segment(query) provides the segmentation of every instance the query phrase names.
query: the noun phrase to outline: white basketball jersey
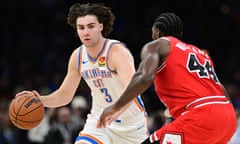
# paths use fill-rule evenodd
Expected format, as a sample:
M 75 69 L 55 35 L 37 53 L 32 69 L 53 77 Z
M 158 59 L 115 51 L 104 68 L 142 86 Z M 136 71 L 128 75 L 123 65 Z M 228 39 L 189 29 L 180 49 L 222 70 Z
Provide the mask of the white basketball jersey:
M 90 88 L 91 89 L 92 101 L 92 105 L 91 114 L 97 117 L 99 117 L 102 112 L 104 108 L 111 105 L 116 102 L 119 98 L 123 91 L 123 87 L 120 82 L 117 72 L 111 70 L 108 66 L 108 55 L 109 51 L 115 43 L 116 44 L 120 44 L 120 42 L 115 40 L 105 39 L 103 46 L 98 55 L 96 59 L 93 59 L 88 53 L 85 46 L 84 45 L 80 46 L 79 51 L 79 70 L 83 79 L 84 79 Z M 133 103 L 120 117 L 121 120 L 135 116 L 144 111 L 144 105 L 139 95 L 134 101 Z M 125 62 L 124 61 L 124 60 L 119 57 L 119 61 Z

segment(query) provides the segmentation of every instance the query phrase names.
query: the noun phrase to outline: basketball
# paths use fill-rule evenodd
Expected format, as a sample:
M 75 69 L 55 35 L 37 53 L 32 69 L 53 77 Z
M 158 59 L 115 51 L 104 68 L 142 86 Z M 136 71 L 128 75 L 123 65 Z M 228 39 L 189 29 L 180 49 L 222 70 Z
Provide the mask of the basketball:
M 45 110 L 44 112 L 44 107 L 40 99 L 37 97 L 31 94 L 23 94 L 23 95 L 16 97 L 12 100 L 9 106 L 9 117 L 11 121 L 16 127 L 24 130 L 28 130 L 33 128 L 37 126 L 42 120 L 44 118 Z

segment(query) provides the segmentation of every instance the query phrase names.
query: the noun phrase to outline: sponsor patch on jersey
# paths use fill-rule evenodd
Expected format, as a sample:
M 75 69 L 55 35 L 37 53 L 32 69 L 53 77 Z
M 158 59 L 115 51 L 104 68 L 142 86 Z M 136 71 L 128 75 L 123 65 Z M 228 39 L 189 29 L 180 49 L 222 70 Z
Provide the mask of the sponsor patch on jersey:
M 102 67 L 105 66 L 106 62 L 106 57 L 100 57 L 98 61 L 98 66 Z

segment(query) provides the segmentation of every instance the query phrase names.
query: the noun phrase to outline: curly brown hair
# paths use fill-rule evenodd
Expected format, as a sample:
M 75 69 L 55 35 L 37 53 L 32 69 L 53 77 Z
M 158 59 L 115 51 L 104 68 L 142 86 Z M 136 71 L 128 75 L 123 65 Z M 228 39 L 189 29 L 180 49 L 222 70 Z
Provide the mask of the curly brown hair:
M 68 24 L 74 28 L 76 31 L 76 21 L 78 17 L 82 17 L 88 15 L 95 15 L 97 18 L 99 22 L 103 24 L 103 29 L 102 34 L 105 38 L 108 34 L 110 34 L 113 29 L 113 26 L 115 18 L 114 14 L 112 12 L 110 7 L 106 7 L 103 3 L 95 3 L 91 4 L 89 3 L 85 4 L 75 3 L 70 7 L 67 19 Z

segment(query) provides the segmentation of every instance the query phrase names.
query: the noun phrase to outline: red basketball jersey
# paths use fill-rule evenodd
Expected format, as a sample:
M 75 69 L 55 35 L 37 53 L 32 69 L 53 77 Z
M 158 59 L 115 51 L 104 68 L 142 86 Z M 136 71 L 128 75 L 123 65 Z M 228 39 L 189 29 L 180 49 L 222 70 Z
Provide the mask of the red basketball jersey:
M 154 83 L 156 92 L 161 101 L 169 108 L 171 115 L 175 118 L 185 111 L 188 104 L 196 99 L 208 96 L 223 96 L 224 94 L 219 81 L 215 73 L 212 60 L 206 53 L 195 46 L 183 42 L 173 37 L 162 37 L 170 42 L 170 52 L 164 63 L 160 66 L 156 72 Z

